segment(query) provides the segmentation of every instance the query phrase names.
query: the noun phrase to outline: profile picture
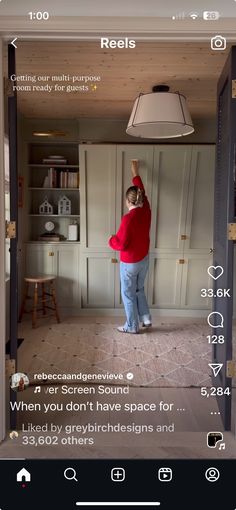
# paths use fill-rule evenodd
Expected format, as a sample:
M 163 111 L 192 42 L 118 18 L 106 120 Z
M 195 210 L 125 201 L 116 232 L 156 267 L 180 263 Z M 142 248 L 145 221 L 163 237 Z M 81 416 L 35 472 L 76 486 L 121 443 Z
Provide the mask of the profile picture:
M 10 439 L 17 439 L 19 437 L 19 433 L 16 431 L 14 430 L 10 432 L 9 435 Z
M 29 385 L 29 379 L 27 375 L 19 372 L 12 375 L 10 379 L 10 385 L 11 389 L 17 392 L 24 391 Z

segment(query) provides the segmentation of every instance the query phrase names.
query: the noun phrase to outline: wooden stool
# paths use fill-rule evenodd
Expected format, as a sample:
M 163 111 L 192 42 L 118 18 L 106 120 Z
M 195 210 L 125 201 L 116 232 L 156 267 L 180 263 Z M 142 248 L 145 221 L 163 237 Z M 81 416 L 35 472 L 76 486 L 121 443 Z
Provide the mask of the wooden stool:
M 41 317 L 50 317 L 51 315 L 46 315 L 46 309 L 50 309 L 54 311 L 58 324 L 60 320 L 57 307 L 56 299 L 56 295 L 54 286 L 55 276 L 49 276 L 45 275 L 47 276 L 29 277 L 24 278 L 26 283 L 23 301 L 20 312 L 19 318 L 19 322 L 21 322 L 24 313 L 32 313 L 32 327 L 35 328 L 37 319 L 37 312 L 42 310 L 43 314 Z M 33 307 L 31 311 L 26 311 L 25 307 L 27 299 L 33 299 Z M 34 288 L 33 297 L 28 294 L 30 284 L 33 284 Z M 48 292 L 44 289 L 47 284 L 50 287 Z M 41 285 L 41 294 L 38 293 L 38 289 Z M 38 308 L 38 304 L 42 304 L 42 308 Z M 50 302 L 51 306 L 46 303 Z

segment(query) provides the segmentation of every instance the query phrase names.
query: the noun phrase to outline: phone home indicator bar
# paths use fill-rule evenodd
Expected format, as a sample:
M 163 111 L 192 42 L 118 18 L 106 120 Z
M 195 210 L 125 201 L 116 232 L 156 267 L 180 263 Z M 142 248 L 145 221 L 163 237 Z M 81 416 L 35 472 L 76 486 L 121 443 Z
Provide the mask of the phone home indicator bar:
M 160 506 L 161 503 L 159 502 L 76 502 L 76 506 Z

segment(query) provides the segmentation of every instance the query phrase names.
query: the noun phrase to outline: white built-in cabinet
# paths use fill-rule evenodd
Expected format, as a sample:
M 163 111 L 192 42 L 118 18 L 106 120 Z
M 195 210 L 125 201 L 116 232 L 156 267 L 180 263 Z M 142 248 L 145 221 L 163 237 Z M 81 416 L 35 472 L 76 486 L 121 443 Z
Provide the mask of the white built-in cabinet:
M 82 144 L 79 148 L 80 172 L 80 243 L 44 243 L 40 242 L 26 243 L 26 274 L 54 274 L 57 278 L 57 293 L 59 305 L 66 308 L 97 308 L 112 309 L 122 307 L 119 272 L 119 253 L 111 250 L 108 245 L 108 238 L 117 231 L 122 215 L 126 213 L 125 200 L 125 191 L 131 184 L 130 161 L 134 158 L 138 158 L 140 171 L 152 209 L 152 220 L 150 236 L 150 266 L 146 286 L 146 290 L 150 307 L 166 310 L 202 310 L 210 308 L 210 302 L 200 296 L 201 288 L 207 288 L 212 286 L 207 273 L 207 269 L 212 260 L 214 165 L 215 149 L 214 145 L 140 145 Z
M 146 287 L 149 303 L 152 308 L 169 309 L 206 309 L 210 307 L 210 302 L 200 296 L 201 288 L 212 286 L 206 271 L 212 260 L 213 206 L 214 172 L 214 145 L 81 145 L 80 150 L 81 229 L 80 277 L 82 296 L 82 308 L 114 308 L 122 306 L 120 291 L 119 268 L 119 254 L 111 250 L 108 245 L 109 236 L 118 229 L 122 215 L 126 213 L 125 204 L 125 192 L 131 183 L 130 170 L 130 161 L 134 158 L 139 159 L 140 171 L 152 209 L 152 216 L 150 252 L 150 267 Z
M 122 306 L 120 291 L 119 266 L 119 253 L 111 250 L 108 245 L 108 238 L 116 232 L 123 214 L 127 212 L 125 205 L 125 191 L 131 185 L 130 170 L 130 160 L 137 157 L 140 161 L 140 173 L 148 193 L 151 193 L 152 182 L 153 148 L 147 145 L 126 146 L 104 145 L 81 145 L 80 150 L 80 189 L 81 211 L 81 275 L 82 307 L 101 308 L 114 308 Z
M 149 281 L 148 290 L 149 305 L 153 307 L 164 308 L 176 308 L 201 309 L 210 308 L 210 301 L 200 296 L 201 290 L 212 286 L 207 271 L 212 259 L 211 253 L 213 244 L 213 204 L 214 182 L 214 146 L 202 145 L 200 146 L 159 146 L 154 148 L 154 166 L 152 196 L 152 216 Z
M 56 283 L 57 301 L 59 305 L 64 308 L 78 308 L 80 304 L 79 273 L 79 247 L 78 243 L 62 243 L 28 243 L 26 247 L 26 262 L 27 276 L 33 276 L 43 274 L 53 275 L 56 276 Z
M 27 239 L 25 255 L 25 276 L 35 276 L 48 274 L 56 276 L 56 294 L 58 305 L 64 309 L 80 308 L 79 267 L 79 241 L 71 242 L 67 240 L 69 224 L 75 221 L 79 224 L 80 212 L 79 185 L 79 149 L 77 143 L 63 142 L 59 143 L 34 142 L 27 145 L 28 158 L 25 175 L 26 195 L 23 220 L 21 220 L 21 229 L 25 231 Z M 45 224 L 49 221 L 53 221 L 55 226 L 54 232 L 60 236 L 61 241 L 56 242 L 40 240 L 40 235 L 45 234 Z M 58 200 L 65 195 L 71 201 L 71 214 L 58 214 Z M 39 208 L 46 197 L 54 209 L 44 214 L 40 214 Z M 49 156 L 60 153 L 63 157 L 64 162 L 56 163 L 55 156 L 48 160 Z M 52 174 L 52 168 L 54 176 L 51 180 Z

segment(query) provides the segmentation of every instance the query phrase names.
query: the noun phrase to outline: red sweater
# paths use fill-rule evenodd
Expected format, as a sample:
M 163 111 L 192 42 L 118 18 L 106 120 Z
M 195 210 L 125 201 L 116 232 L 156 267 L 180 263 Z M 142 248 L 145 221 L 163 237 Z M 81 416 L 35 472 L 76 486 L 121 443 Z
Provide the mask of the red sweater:
M 109 246 L 115 250 L 120 251 L 120 261 L 127 263 L 134 263 L 140 261 L 148 254 L 150 241 L 149 237 L 149 233 L 151 221 L 151 209 L 147 198 L 145 194 L 143 206 L 132 209 L 126 214 L 122 218 L 118 232 L 109 239 Z M 132 181 L 134 186 L 137 186 L 144 190 L 144 187 L 140 176 L 135 176 Z

